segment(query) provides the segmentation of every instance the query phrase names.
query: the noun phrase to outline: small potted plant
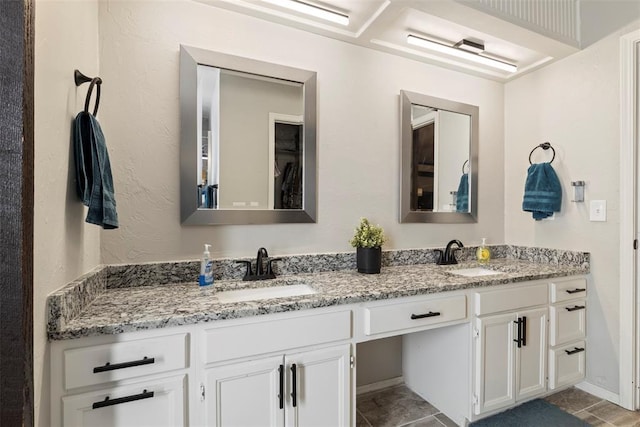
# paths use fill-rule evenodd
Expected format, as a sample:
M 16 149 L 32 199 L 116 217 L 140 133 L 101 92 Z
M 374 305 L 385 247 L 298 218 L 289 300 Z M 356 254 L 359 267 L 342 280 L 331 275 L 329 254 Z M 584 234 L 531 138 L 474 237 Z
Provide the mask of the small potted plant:
M 356 248 L 357 252 L 356 256 L 358 272 L 370 274 L 375 274 L 380 273 L 381 265 L 381 248 L 385 240 L 384 232 L 381 226 L 370 224 L 367 218 L 361 218 L 359 226 L 355 230 L 354 237 L 350 240 L 350 244 Z

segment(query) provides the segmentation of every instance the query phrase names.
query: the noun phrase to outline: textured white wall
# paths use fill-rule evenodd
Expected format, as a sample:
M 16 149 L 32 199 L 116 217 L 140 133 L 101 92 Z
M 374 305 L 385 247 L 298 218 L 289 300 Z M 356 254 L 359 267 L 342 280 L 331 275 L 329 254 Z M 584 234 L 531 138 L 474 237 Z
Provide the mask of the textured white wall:
M 90 76 L 98 75 L 98 1 L 57 1 L 37 0 L 35 7 L 35 201 L 34 224 L 34 365 L 35 415 L 36 425 L 49 426 L 49 369 L 45 305 L 48 294 L 95 267 L 100 261 L 100 228 L 84 223 L 86 209 L 76 197 L 71 140 L 71 121 L 83 107 L 88 84 L 76 88 L 73 79 L 73 72 L 76 68 Z
M 362 215 L 385 227 L 390 239 L 386 248 L 406 248 L 442 245 L 454 237 L 468 244 L 478 243 L 486 235 L 491 243 L 503 243 L 503 85 L 498 83 L 352 45 L 202 4 L 185 1 L 142 2 L 100 1 L 100 50 L 101 72 L 105 80 L 101 111 L 112 163 L 121 229 L 102 235 L 102 256 L 105 263 L 154 261 L 197 258 L 204 242 L 213 243 L 212 256 L 251 256 L 263 245 L 273 254 L 315 253 L 351 250 L 347 242 Z M 182 227 L 179 220 L 179 153 L 178 56 L 180 43 L 318 72 L 318 224 Z M 399 93 L 402 89 L 480 106 L 480 207 L 478 224 L 448 225 L 398 224 L 399 116 Z
M 627 28 L 561 61 L 505 85 L 505 230 L 507 243 L 591 252 L 591 274 L 589 284 L 587 331 L 589 350 L 587 361 L 587 381 L 618 394 L 619 298 L 619 193 L 619 36 L 631 30 Z M 557 152 L 553 165 L 564 187 L 562 210 L 553 221 L 534 221 L 529 213 L 522 212 L 521 205 L 529 152 L 536 145 L 545 141 L 551 142 Z M 589 201 L 607 200 L 607 222 L 589 222 Z M 571 181 L 586 180 L 585 203 L 573 203 Z M 545 159 L 547 154 L 538 149 L 533 158 Z

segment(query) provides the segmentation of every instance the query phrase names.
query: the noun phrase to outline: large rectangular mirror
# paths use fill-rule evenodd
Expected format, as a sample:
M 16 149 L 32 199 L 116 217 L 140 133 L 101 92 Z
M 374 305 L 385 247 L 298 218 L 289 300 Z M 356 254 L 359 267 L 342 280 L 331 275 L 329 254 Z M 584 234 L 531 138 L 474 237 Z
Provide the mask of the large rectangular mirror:
M 303 70 L 181 45 L 180 60 L 181 147 L 181 220 L 183 224 L 249 224 L 315 222 L 316 210 L 316 72 Z
M 477 210 L 478 107 L 448 100 L 401 90 L 401 170 L 400 223 L 419 222 L 452 223 L 476 222 Z

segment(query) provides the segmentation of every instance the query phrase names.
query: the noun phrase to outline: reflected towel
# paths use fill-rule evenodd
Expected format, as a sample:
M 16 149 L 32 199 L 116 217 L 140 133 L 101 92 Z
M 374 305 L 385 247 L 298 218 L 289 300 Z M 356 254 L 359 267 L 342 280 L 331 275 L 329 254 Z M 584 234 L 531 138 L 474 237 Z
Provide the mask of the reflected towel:
M 553 215 L 553 212 L 559 212 L 561 207 L 562 191 L 561 185 L 557 176 L 550 163 L 540 163 L 538 164 L 532 164 L 528 169 L 525 187 L 522 207 L 525 212 L 532 212 L 533 219 L 540 220 Z
M 118 228 L 118 220 L 111 168 L 104 135 L 97 120 L 92 114 L 82 111 L 76 117 L 74 121 L 74 153 L 76 170 L 77 192 L 84 205 L 89 206 L 86 222 L 99 225 L 106 229 L 113 229 Z
M 469 196 L 469 181 L 468 174 L 464 173 L 461 177 L 458 188 L 456 198 L 456 212 L 469 212 L 468 206 Z

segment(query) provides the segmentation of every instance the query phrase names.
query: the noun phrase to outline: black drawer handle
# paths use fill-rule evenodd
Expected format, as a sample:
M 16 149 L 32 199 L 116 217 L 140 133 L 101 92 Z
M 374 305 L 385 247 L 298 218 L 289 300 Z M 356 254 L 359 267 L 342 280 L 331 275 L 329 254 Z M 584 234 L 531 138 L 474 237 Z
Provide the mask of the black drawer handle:
M 284 366 L 282 363 L 279 367 L 279 396 L 278 394 L 279 400 L 279 409 L 283 409 L 284 407 L 284 374 L 285 374 L 284 370 Z
M 292 399 L 292 406 L 295 407 L 297 406 L 297 366 L 295 363 L 291 365 L 292 379 L 292 391 L 291 395 Z
M 104 366 L 94 367 L 93 373 L 98 373 L 127 368 L 155 363 L 155 358 L 144 357 L 144 358 L 139 360 L 121 363 L 113 364 L 107 362 Z
M 566 354 L 568 355 L 572 355 L 577 353 L 584 352 L 585 350 L 585 348 L 581 348 L 575 347 L 574 348 L 573 350 L 565 350 Z
M 425 314 L 420 314 L 417 315 L 412 313 L 410 318 L 413 320 L 425 318 L 440 316 L 442 314 L 439 312 L 435 312 L 429 311 L 429 312 Z
M 577 288 L 570 290 L 566 290 L 567 293 L 572 294 L 586 291 L 586 288 Z
M 586 306 L 580 306 L 576 305 L 572 307 L 565 307 L 567 311 L 571 312 L 574 311 L 581 310 L 586 308 Z
M 96 409 L 115 405 L 144 399 L 152 398 L 155 396 L 153 391 L 149 392 L 145 389 L 142 393 L 134 395 L 113 399 L 110 399 L 108 395 L 103 401 L 96 402 L 92 404 L 92 409 Z

